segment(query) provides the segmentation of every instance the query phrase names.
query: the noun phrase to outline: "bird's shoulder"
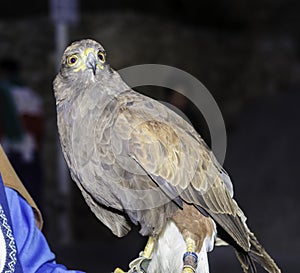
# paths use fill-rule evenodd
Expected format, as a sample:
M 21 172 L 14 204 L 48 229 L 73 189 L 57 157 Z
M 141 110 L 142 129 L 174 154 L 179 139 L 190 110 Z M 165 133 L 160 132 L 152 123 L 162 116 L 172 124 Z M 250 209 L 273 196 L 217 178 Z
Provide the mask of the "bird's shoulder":
M 176 131 L 181 130 L 188 134 L 204 145 L 206 145 L 199 134 L 195 130 L 192 125 L 168 107 L 161 102 L 144 95 L 133 90 L 129 90 L 120 94 L 116 98 L 119 110 L 118 115 L 123 116 L 130 124 L 134 124 L 136 120 L 140 123 L 142 121 L 147 121 L 160 122 L 162 126 L 168 127 L 172 127 Z

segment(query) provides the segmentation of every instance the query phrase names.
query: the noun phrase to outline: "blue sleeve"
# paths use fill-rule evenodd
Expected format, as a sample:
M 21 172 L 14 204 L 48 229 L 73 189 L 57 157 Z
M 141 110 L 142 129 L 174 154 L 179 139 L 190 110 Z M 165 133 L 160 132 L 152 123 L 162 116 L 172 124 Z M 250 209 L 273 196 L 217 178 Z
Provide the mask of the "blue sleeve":
M 67 270 L 65 266 L 55 263 L 55 256 L 51 251 L 45 238 L 36 225 L 32 209 L 29 205 L 17 192 L 5 186 L 5 191 L 7 196 L 8 204 L 10 211 L 13 230 L 19 256 L 19 260 L 22 266 L 24 272 L 37 273 L 84 273 L 81 271 Z

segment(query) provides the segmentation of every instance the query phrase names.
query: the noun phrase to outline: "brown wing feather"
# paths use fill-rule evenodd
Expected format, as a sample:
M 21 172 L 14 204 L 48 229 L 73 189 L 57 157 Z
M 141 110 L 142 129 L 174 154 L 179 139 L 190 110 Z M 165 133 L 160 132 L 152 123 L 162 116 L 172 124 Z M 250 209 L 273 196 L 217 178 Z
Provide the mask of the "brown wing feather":
M 170 189 L 187 202 L 199 205 L 205 209 L 212 217 L 217 222 L 224 228 L 243 249 L 248 250 L 250 245 L 244 216 L 231 195 L 222 178 L 223 173 L 212 154 L 196 132 L 192 129 L 190 125 L 184 121 L 173 112 L 167 109 L 159 103 L 139 95 L 134 98 L 130 97 L 130 94 L 124 94 L 120 101 L 122 101 L 122 105 L 120 113 L 115 125 L 117 127 L 127 125 L 126 133 L 122 130 L 123 138 L 128 140 L 128 152 L 159 186 L 168 194 Z

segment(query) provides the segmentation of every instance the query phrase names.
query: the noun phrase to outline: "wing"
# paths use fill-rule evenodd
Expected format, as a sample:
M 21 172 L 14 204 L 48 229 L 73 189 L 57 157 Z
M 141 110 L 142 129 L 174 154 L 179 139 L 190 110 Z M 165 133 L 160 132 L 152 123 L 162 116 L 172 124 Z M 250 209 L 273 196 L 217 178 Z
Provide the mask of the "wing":
M 188 203 L 193 204 L 205 210 L 243 249 L 248 250 L 250 248 L 248 230 L 245 222 L 246 218 L 232 197 L 232 184 L 227 174 L 220 166 L 215 158 L 202 139 L 191 126 L 175 113 L 158 102 L 131 91 L 124 93 L 118 97 L 121 107 L 114 126 L 114 133 L 125 142 L 127 141 L 127 152 L 155 182 L 170 199 L 176 198 L 178 204 L 178 197 Z M 123 165 L 126 169 L 126 161 Z
M 160 230 L 168 217 L 173 214 L 174 206 L 159 206 L 165 203 L 166 196 L 153 181 L 133 159 L 128 158 L 128 146 L 121 136 L 115 134 L 114 129 L 115 118 L 120 110 L 118 101 L 113 98 L 105 103 L 98 91 L 89 90 L 89 92 L 82 92 L 72 104 L 72 108 L 58 111 L 58 120 L 60 135 L 65 157 L 71 172 L 72 177 L 82 192 L 86 201 L 96 216 L 116 234 L 120 237 L 127 232 L 128 226 L 123 215 L 127 214 L 133 223 L 142 225 L 141 234 L 149 234 L 154 231 Z M 162 214 L 158 221 L 157 214 Z M 125 128 L 119 128 L 120 132 Z M 156 210 L 150 210 L 155 206 Z
M 110 207 L 106 207 L 99 203 L 83 188 L 81 184 L 78 184 L 79 187 L 86 202 L 92 211 L 100 221 L 110 229 L 115 236 L 121 237 L 125 235 L 129 232 L 131 228 L 123 214 L 119 211 L 111 209 Z

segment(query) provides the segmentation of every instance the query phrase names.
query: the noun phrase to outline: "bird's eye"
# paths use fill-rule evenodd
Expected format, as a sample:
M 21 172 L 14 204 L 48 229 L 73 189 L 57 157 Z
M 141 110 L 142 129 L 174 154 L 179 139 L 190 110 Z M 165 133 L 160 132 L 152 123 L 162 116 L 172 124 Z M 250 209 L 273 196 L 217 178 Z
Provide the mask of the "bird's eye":
M 75 54 L 70 56 L 67 58 L 67 64 L 70 66 L 72 66 L 76 64 L 78 60 L 77 54 L 76 56 Z
M 98 57 L 100 61 L 100 62 L 104 63 L 105 61 L 105 54 L 101 51 L 98 52 Z

